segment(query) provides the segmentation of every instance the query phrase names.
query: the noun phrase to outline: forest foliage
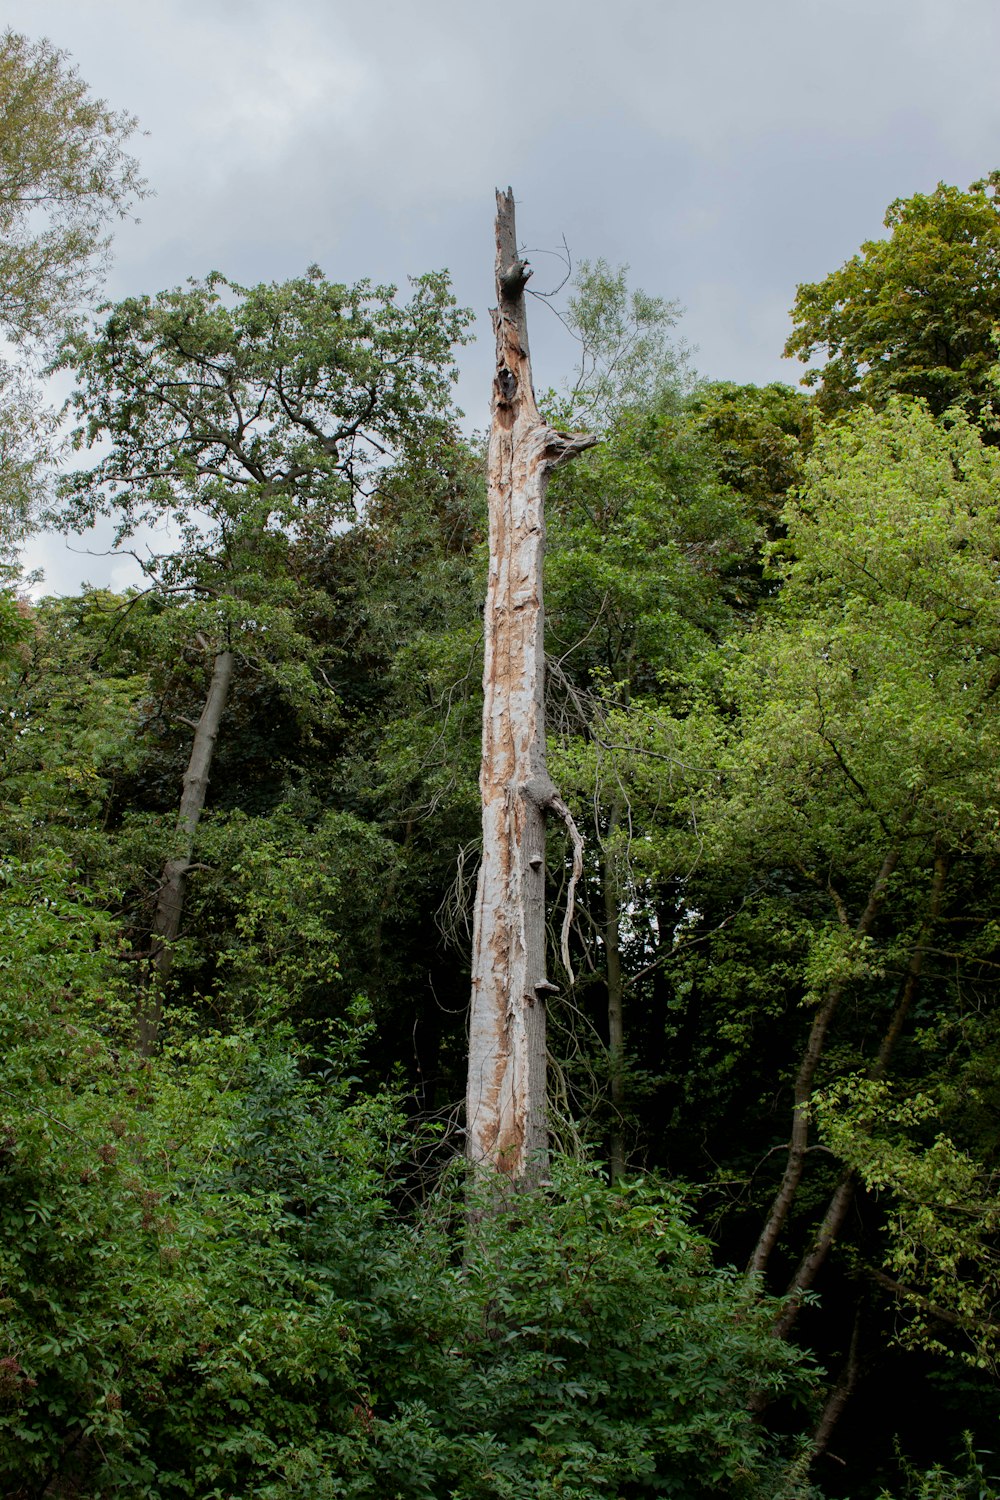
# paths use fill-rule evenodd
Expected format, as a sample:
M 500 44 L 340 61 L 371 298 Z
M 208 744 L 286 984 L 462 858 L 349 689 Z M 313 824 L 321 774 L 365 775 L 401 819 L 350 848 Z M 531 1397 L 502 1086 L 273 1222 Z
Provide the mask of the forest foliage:
M 482 455 L 460 430 L 450 380 L 468 322 L 441 271 L 415 278 L 409 290 L 337 283 L 313 268 L 285 284 L 242 287 L 217 274 L 66 320 L 93 277 L 108 220 L 143 189 L 125 146 L 133 123 L 93 99 L 57 52 L 8 33 L 0 53 L 0 315 L 24 342 L 59 324 L 46 356 L 74 376 L 75 456 L 50 487 L 51 425 L 21 372 L 3 371 L 0 471 L 6 565 L 0 602 L 0 1030 L 0 1478 L 11 1496 L 382 1497 L 470 1500 L 608 1496 L 947 1497 L 997 1494 L 998 1118 L 998 537 L 996 176 L 893 203 L 882 239 L 796 298 L 789 351 L 814 360 L 805 391 L 696 379 L 672 336 L 678 310 L 599 261 L 583 266 L 566 314 L 581 339 L 581 368 L 545 398 L 552 420 L 590 424 L 603 440 L 550 485 L 546 553 L 547 705 L 552 769 L 586 839 L 572 940 L 576 981 L 550 1004 L 552 1170 L 534 1197 L 485 1186 L 461 1166 L 470 915 L 477 857 L 485 516 Z M 48 524 L 70 529 L 110 516 L 123 546 L 144 546 L 142 588 L 30 598 L 12 560 L 43 499 Z M 221 657 L 232 668 L 193 822 L 183 805 Z M 32 241 L 18 204 L 32 173 L 50 206 L 49 228 Z M 561 913 L 569 871 L 558 832 L 549 851 L 551 911 Z M 170 882 L 178 921 L 167 935 L 159 909 Z

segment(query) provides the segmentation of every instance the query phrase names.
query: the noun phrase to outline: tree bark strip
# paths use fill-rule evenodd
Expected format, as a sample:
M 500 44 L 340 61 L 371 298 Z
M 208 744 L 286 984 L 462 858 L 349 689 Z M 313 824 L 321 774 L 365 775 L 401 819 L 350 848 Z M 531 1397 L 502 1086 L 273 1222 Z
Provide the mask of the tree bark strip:
M 176 829 L 176 841 L 179 851 L 165 862 L 152 924 L 149 981 L 140 1000 L 137 1029 L 139 1050 L 148 1057 L 156 1047 L 162 1013 L 163 993 L 171 971 L 174 944 L 179 933 L 188 875 L 198 825 L 205 804 L 214 749 L 229 693 L 234 665 L 234 653 L 228 650 L 215 654 L 207 697 L 195 731 L 189 763 L 185 774 Z
M 471 1161 L 520 1179 L 543 1169 L 547 1149 L 545 1000 L 554 987 L 547 979 L 545 960 L 545 817 L 550 809 L 562 817 L 574 838 L 574 883 L 581 867 L 579 835 L 548 774 L 545 753 L 542 565 L 544 546 L 544 496 L 550 470 L 596 442 L 590 435 L 561 435 L 541 420 L 534 397 L 527 340 L 524 288 L 531 271 L 517 253 L 513 192 L 497 193 L 496 248 L 497 307 L 492 314 L 497 345 L 488 460 L 490 556 L 485 618 L 483 741 L 481 776 L 483 851 L 475 905 L 467 1105 L 467 1153 Z M 563 925 L 564 962 L 568 957 L 567 922 Z

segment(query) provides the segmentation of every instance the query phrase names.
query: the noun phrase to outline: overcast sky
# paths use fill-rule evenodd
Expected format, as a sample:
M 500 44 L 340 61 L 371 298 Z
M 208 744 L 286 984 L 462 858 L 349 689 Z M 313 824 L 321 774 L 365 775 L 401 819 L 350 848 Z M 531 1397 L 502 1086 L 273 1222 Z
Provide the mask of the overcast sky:
M 833 270 L 880 229 L 888 202 L 945 181 L 963 186 L 1000 164 L 1000 7 L 995 0 L 698 0 L 536 0 L 533 5 L 463 0 L 15 0 L 5 0 L 4 23 L 66 50 L 96 94 L 140 117 L 136 149 L 155 195 L 117 235 L 110 296 L 155 291 L 216 268 L 240 282 L 286 278 L 316 262 L 333 279 L 404 282 L 407 274 L 447 266 L 460 300 L 480 313 L 480 342 L 462 354 L 461 402 L 472 424 L 485 426 L 489 391 L 493 188 L 514 185 L 519 229 L 542 290 L 556 265 L 543 252 L 567 241 L 575 257 L 630 264 L 633 283 L 686 308 L 679 332 L 696 350 L 695 367 L 709 378 L 798 381 L 801 367 L 780 358 L 796 286 Z M 574 348 L 536 302 L 531 330 L 536 385 L 559 384 L 570 373 Z M 80 566 L 58 543 L 43 550 L 48 585 L 57 589 L 109 576 L 97 564 Z

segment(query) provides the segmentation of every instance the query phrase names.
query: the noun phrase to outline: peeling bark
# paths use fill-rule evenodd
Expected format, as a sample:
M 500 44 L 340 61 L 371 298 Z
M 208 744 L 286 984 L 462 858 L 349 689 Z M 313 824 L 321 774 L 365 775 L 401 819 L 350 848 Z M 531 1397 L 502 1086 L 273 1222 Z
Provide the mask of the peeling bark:
M 471 1161 L 519 1179 L 543 1171 L 547 1148 L 545 1001 L 555 987 L 545 976 L 545 819 L 550 810 L 563 819 L 573 841 L 574 865 L 562 940 L 563 963 L 569 968 L 568 937 L 575 883 L 582 868 L 580 835 L 547 772 L 545 750 L 542 564 L 544 548 L 544 496 L 550 471 L 597 441 L 588 435 L 559 434 L 540 419 L 533 390 L 527 337 L 524 288 L 531 271 L 517 253 L 513 192 L 497 193 L 496 278 L 498 305 L 492 314 L 497 347 L 488 460 L 490 555 L 485 618 L 483 741 L 481 772 L 483 851 L 475 905 L 467 1105 L 467 1153 Z
M 170 975 L 174 944 L 179 933 L 186 887 L 198 824 L 204 807 L 216 740 L 228 697 L 234 665 L 234 654 L 228 650 L 215 654 L 212 675 L 204 707 L 195 729 L 190 758 L 184 780 L 176 830 L 177 853 L 165 862 L 151 930 L 149 982 L 141 998 L 137 1022 L 137 1039 L 140 1052 L 148 1057 L 156 1048 L 162 1012 L 163 992 Z

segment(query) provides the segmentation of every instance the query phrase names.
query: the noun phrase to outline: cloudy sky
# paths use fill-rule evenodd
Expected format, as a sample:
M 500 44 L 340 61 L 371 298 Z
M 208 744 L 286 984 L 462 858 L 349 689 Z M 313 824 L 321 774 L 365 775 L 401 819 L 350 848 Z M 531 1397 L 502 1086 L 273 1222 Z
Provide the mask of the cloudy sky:
M 145 133 L 135 145 L 155 194 L 118 233 L 110 295 L 155 291 L 215 268 L 242 282 L 286 278 L 317 262 L 335 280 L 405 281 L 406 274 L 448 266 L 460 300 L 481 313 L 479 344 L 464 352 L 460 400 L 474 426 L 485 424 L 490 361 L 487 310 L 492 299 L 493 188 L 512 183 L 518 203 L 518 227 L 542 289 L 564 236 L 575 256 L 630 264 L 633 282 L 686 308 L 680 329 L 702 375 L 750 381 L 798 380 L 800 368 L 781 359 L 795 287 L 833 269 L 880 230 L 887 202 L 946 181 L 964 186 L 1000 163 L 1000 6 L 993 0 L 628 0 L 536 0 L 533 5 L 464 0 L 88 0 L 5 0 L 4 23 L 65 49 L 96 93 L 137 115 Z M 574 348 L 537 302 L 531 332 L 537 384 L 558 384 L 571 372 Z M 50 587 L 104 574 L 64 553 L 60 542 L 43 553 Z

